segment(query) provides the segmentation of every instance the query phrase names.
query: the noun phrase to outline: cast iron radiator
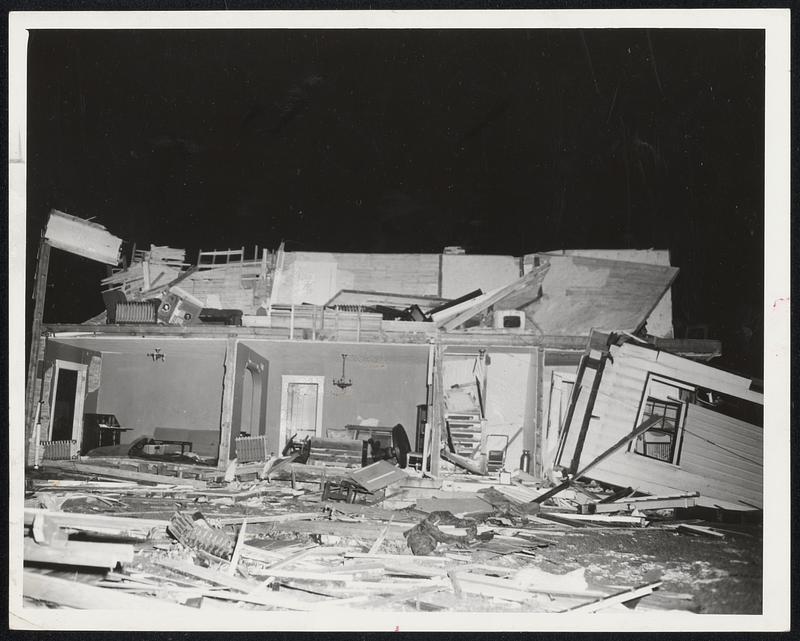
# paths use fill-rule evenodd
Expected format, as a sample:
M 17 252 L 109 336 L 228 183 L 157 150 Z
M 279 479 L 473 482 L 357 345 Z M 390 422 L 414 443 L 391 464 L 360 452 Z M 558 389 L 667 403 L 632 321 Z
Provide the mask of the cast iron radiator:
M 78 458 L 78 445 L 76 440 L 62 440 L 58 441 L 41 441 L 40 444 L 43 460 L 72 460 Z
M 239 437 L 235 439 L 235 454 L 239 463 L 263 461 L 267 459 L 269 453 L 267 450 L 266 436 L 251 436 L 247 437 Z

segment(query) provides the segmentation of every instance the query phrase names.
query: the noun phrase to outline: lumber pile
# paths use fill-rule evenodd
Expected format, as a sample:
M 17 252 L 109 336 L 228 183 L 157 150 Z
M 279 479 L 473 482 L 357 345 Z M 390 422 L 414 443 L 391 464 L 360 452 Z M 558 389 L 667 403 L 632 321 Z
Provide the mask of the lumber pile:
M 384 461 L 361 474 L 343 468 L 341 478 L 394 495 L 404 490 L 410 504 L 393 510 L 391 499 L 350 503 L 323 498 L 322 483 L 317 479 L 282 481 L 268 474 L 230 474 L 229 480 L 127 477 L 122 467 L 71 465 L 75 478 L 60 478 L 68 461 L 40 471 L 30 480 L 22 524 L 23 592 L 25 603 L 84 609 L 235 609 L 299 612 L 334 612 L 364 608 L 398 611 L 480 611 L 594 613 L 636 604 L 636 609 L 689 609 L 693 596 L 669 590 L 664 580 L 634 581 L 626 585 L 600 583 L 585 567 L 563 567 L 548 560 L 564 542 L 622 526 L 633 533 L 656 529 L 667 537 L 679 532 L 703 533 L 705 542 L 716 543 L 705 528 L 688 522 L 683 530 L 673 521 L 661 528 L 637 511 L 651 503 L 663 512 L 667 497 L 618 497 L 603 488 L 574 485 L 530 511 L 525 506 L 546 491 L 521 474 L 508 486 L 484 477 L 454 476 L 437 488 Z M 74 581 L 52 573 L 52 568 L 68 569 Z M 284 472 L 297 465 L 288 459 Z M 614 510 L 597 507 L 614 504 Z
M 164 246 L 151 245 L 149 251 L 135 251 L 130 265 L 126 268 L 113 270 L 111 275 L 100 281 L 104 291 L 118 290 L 125 294 L 127 300 L 141 300 L 143 294 L 154 289 L 166 287 L 169 283 L 175 280 L 189 266 L 185 261 L 185 251 Z

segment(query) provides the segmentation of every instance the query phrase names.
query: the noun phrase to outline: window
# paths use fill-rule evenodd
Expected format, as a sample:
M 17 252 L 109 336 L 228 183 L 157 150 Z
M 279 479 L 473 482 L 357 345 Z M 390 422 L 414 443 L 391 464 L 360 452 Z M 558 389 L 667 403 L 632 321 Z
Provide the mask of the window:
M 686 405 L 695 396 L 695 387 L 659 375 L 649 374 L 635 425 L 640 425 L 649 418 L 656 417 L 661 419 L 629 445 L 628 451 L 648 458 L 673 464 L 679 464 L 682 439 L 682 431 Z
M 677 442 L 679 423 L 682 408 L 681 404 L 669 401 L 663 401 L 652 397 L 648 397 L 642 417 L 642 421 L 655 416 L 662 417 L 659 422 L 637 438 L 635 442 L 634 452 L 650 458 L 669 462 L 673 462 Z

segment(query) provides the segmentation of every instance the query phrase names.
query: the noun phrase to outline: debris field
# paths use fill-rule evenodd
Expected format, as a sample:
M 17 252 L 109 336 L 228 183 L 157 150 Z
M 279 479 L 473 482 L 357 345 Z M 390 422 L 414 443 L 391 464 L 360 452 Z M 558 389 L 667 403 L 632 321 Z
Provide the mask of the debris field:
M 540 504 L 533 501 L 547 490 L 522 471 L 508 482 L 452 472 L 436 490 L 410 467 L 380 491 L 356 493 L 349 503 L 330 488 L 352 476 L 346 471 L 301 464 L 286 458 L 272 459 L 255 472 L 243 467 L 220 472 L 189 465 L 162 464 L 144 481 L 123 478 L 148 474 L 124 469 L 153 469 L 153 464 L 124 459 L 112 467 L 102 460 L 77 470 L 74 462 L 49 462 L 29 474 L 26 490 L 23 593 L 26 607 L 279 610 L 302 612 L 368 608 L 372 611 L 567 613 L 673 611 L 684 613 L 758 613 L 761 609 L 761 534 L 759 524 L 697 519 L 692 495 L 665 497 L 638 496 L 632 491 L 612 491 L 595 484 L 574 483 Z

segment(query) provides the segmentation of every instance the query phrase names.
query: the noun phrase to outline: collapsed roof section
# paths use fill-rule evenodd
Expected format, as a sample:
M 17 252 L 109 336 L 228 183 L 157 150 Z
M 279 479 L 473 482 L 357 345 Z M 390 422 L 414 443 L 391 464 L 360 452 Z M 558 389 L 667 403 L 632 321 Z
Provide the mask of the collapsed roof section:
M 524 329 L 527 321 L 535 332 L 546 335 L 588 335 L 592 329 L 635 332 L 642 328 L 653 310 L 668 290 L 678 273 L 678 269 L 673 267 L 581 256 L 534 254 L 525 257 L 525 275 L 513 283 L 475 301 L 474 305 L 457 314 L 438 321 L 440 327 L 446 330 L 474 327 L 504 327 L 502 313 L 519 312 L 519 328 Z M 493 310 L 495 314 L 493 318 L 486 313 Z
M 653 336 L 672 337 L 669 289 L 679 270 L 669 265 L 668 251 L 580 251 L 527 255 L 523 257 L 419 254 L 363 254 L 300 252 L 257 250 L 248 258 L 244 249 L 200 252 L 196 266 L 187 264 L 184 250 L 150 245 L 149 251 L 134 251 L 129 266 L 116 270 L 102 282 L 108 314 L 91 322 L 159 322 L 182 325 L 204 322 L 264 326 L 270 322 L 256 318 L 292 309 L 301 316 L 317 314 L 311 308 L 334 309 L 341 312 L 374 314 L 386 321 L 432 322 L 429 332 L 477 331 L 484 329 L 553 336 L 587 336 L 592 329 L 637 332 L 654 316 L 654 326 L 646 328 Z M 466 276 L 470 266 L 474 279 L 471 286 Z

